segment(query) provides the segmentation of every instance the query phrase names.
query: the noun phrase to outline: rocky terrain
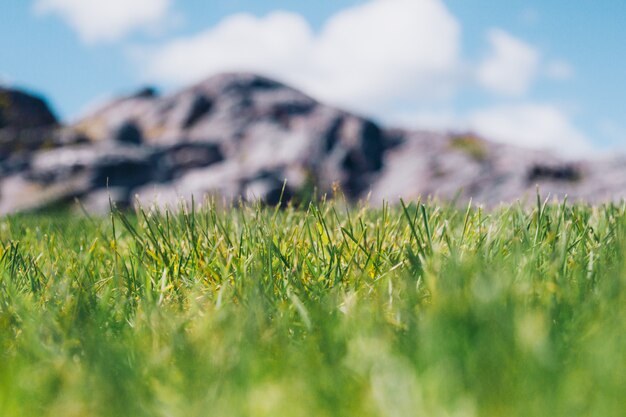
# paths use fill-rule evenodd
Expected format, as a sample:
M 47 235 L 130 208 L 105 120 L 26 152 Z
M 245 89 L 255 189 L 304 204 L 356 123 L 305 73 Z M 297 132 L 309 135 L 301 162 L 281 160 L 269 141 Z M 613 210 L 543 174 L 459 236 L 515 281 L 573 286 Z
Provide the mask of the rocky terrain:
M 349 201 L 368 200 L 373 204 L 407 198 L 432 196 L 464 202 L 470 199 L 490 206 L 534 196 L 537 184 L 543 194 L 595 202 L 620 199 L 626 196 L 626 159 L 621 157 L 583 161 L 566 160 L 544 152 L 526 150 L 494 143 L 471 134 L 450 134 L 406 131 L 381 127 L 376 122 L 320 103 L 300 92 L 273 80 L 252 74 L 223 74 L 162 98 L 150 88 L 108 103 L 72 125 L 62 126 L 44 100 L 28 93 L 0 88 L 0 214 L 79 202 L 88 211 L 103 212 L 109 208 L 109 198 L 121 207 L 157 204 L 175 206 L 181 201 L 213 195 L 228 201 L 243 199 L 275 204 L 282 198 L 300 200 L 341 191 Z

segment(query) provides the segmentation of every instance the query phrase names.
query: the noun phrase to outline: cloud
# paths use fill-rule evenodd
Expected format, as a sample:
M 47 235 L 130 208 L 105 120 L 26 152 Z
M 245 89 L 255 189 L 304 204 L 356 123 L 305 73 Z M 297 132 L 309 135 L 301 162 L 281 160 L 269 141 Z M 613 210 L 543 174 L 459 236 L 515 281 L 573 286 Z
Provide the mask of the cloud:
M 523 96 L 530 88 L 536 76 L 540 60 L 540 55 L 536 49 L 524 42 L 499 29 L 492 29 L 488 34 L 488 40 L 492 49 L 490 56 L 477 67 L 477 80 L 481 86 L 494 93 L 506 96 Z
M 391 126 L 400 126 L 415 130 L 427 130 L 441 132 L 461 130 L 466 129 L 459 114 L 454 109 L 444 104 L 443 106 L 435 108 L 424 107 L 405 111 L 398 111 L 386 120 Z
M 446 132 L 455 132 L 471 131 L 491 141 L 533 149 L 546 149 L 564 156 L 579 156 L 589 153 L 593 148 L 589 139 L 574 124 L 567 113 L 554 104 L 530 102 L 525 102 L 521 104 L 494 105 L 490 107 L 474 109 L 464 113 L 456 111 L 449 107 L 443 107 L 435 110 L 421 109 L 414 113 L 408 112 L 397 116 L 392 120 L 413 129 L 422 129 Z
M 575 153 L 589 149 L 587 139 L 556 106 L 532 103 L 491 107 L 467 113 L 456 113 L 454 104 L 464 88 L 479 85 L 483 90 L 499 96 L 525 98 L 540 71 L 546 74 L 539 52 L 530 45 L 499 29 L 488 31 L 489 55 L 476 65 L 468 65 L 462 58 L 460 25 L 441 0 L 371 0 L 366 3 L 339 11 L 315 31 L 302 15 L 278 10 L 263 17 L 246 14 L 231 15 L 212 27 L 194 35 L 176 39 L 134 55 L 146 81 L 177 85 L 195 82 L 217 73 L 229 71 L 252 71 L 274 77 L 309 93 L 322 101 L 380 117 L 385 121 L 413 127 L 442 130 L 470 128 L 493 140 L 529 147 L 554 149 L 562 153 Z M 552 68 L 553 76 L 565 70 Z
M 423 100 L 441 99 L 453 93 L 460 65 L 460 26 L 440 0 L 373 0 L 367 3 L 346 9 L 333 15 L 316 34 L 301 15 L 287 12 L 276 12 L 261 18 L 245 14 L 233 15 L 223 20 L 216 26 L 193 36 L 174 40 L 146 54 L 146 76 L 152 80 L 175 84 L 191 82 L 219 72 L 249 70 L 276 77 L 303 89 L 328 102 L 367 112 L 400 106 L 407 97 L 418 97 Z
M 589 139 L 573 125 L 568 116 L 557 107 L 549 104 L 526 103 L 526 104 L 498 106 L 479 110 L 470 113 L 466 118 L 466 124 L 469 128 L 490 139 L 501 142 L 523 147 L 552 150 L 564 155 L 579 156 L 592 150 Z
M 245 14 L 240 14 L 229 17 L 215 27 L 194 36 L 171 41 L 146 56 L 139 57 L 148 59 L 147 72 L 151 77 L 170 84 L 178 84 L 196 81 L 212 74 L 227 71 L 255 71 L 285 75 L 293 72 L 306 70 L 306 63 L 304 59 L 309 49 L 312 34 L 305 20 L 297 14 L 282 12 L 275 12 L 261 19 Z
M 575 74 L 574 68 L 567 62 L 562 60 L 551 60 L 546 66 L 545 71 L 545 75 L 549 78 L 553 80 L 560 81 L 565 81 L 569 80 L 573 78 Z
M 13 83 L 12 78 L 8 75 L 4 73 L 0 73 L 0 86 L 9 86 Z
M 66 22 L 72 29 L 76 31 L 83 42 L 90 44 L 101 42 L 111 42 L 119 40 L 137 29 L 152 29 L 161 24 L 166 20 L 172 0 L 37 0 L 34 6 L 34 11 L 39 15 L 56 15 Z

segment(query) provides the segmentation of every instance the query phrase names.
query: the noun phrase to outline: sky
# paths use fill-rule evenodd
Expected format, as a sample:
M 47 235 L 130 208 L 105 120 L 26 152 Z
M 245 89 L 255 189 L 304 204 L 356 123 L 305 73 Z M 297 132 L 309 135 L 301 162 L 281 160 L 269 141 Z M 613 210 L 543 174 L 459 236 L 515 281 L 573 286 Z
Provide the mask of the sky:
M 3 0 L 0 6 L 0 82 L 44 94 L 62 119 L 71 123 L 94 106 L 116 95 L 129 93 L 151 84 L 166 93 L 223 71 L 253 71 L 279 79 L 323 101 L 376 119 L 388 125 L 449 131 L 473 131 L 488 138 L 525 147 L 553 149 L 567 156 L 626 151 L 626 109 L 622 103 L 626 88 L 626 2 L 619 0 L 592 2 L 585 0 L 508 0 L 502 3 L 491 0 L 322 0 L 314 2 L 282 0 Z

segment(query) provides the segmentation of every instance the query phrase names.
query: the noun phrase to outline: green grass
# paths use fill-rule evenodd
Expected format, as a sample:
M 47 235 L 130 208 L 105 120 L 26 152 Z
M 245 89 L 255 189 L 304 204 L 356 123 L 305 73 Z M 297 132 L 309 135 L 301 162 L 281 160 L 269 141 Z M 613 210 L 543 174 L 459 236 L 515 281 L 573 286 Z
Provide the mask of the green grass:
M 539 203 L 533 211 L 514 204 L 489 212 L 473 207 L 464 210 L 437 204 L 403 204 L 391 209 L 346 208 L 338 203 L 322 203 L 303 209 L 277 209 L 252 206 L 227 209 L 193 208 L 175 213 L 142 212 L 102 219 L 79 216 L 16 216 L 0 220 L 0 417 L 49 416 L 279 416 L 614 416 L 626 414 L 626 212 L 626 204 L 597 206 Z
M 489 153 L 486 145 L 484 141 L 478 137 L 470 134 L 453 136 L 450 140 L 450 147 L 464 152 L 465 153 L 474 160 L 478 162 L 484 162 L 487 158 Z

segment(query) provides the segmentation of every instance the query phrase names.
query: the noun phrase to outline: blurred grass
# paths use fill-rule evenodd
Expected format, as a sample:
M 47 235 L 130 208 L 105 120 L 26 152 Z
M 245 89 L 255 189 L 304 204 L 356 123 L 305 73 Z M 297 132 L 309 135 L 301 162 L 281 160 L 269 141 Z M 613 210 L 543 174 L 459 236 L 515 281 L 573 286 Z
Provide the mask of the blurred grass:
M 597 206 L 546 204 L 539 200 L 533 211 L 514 204 L 489 212 L 473 207 L 463 210 L 440 204 L 402 204 L 397 207 L 347 209 L 338 203 L 309 204 L 308 209 L 278 209 L 249 206 L 219 209 L 214 205 L 171 212 L 140 211 L 132 216 L 116 213 L 108 219 L 38 214 L 4 218 L 0 223 L 0 416 L 455 416 L 617 416 L 626 414 L 626 279 L 625 275 L 626 205 Z
M 484 162 L 488 157 L 488 150 L 484 141 L 475 135 L 469 134 L 462 135 L 453 136 L 450 140 L 450 148 L 460 150 L 477 162 Z

